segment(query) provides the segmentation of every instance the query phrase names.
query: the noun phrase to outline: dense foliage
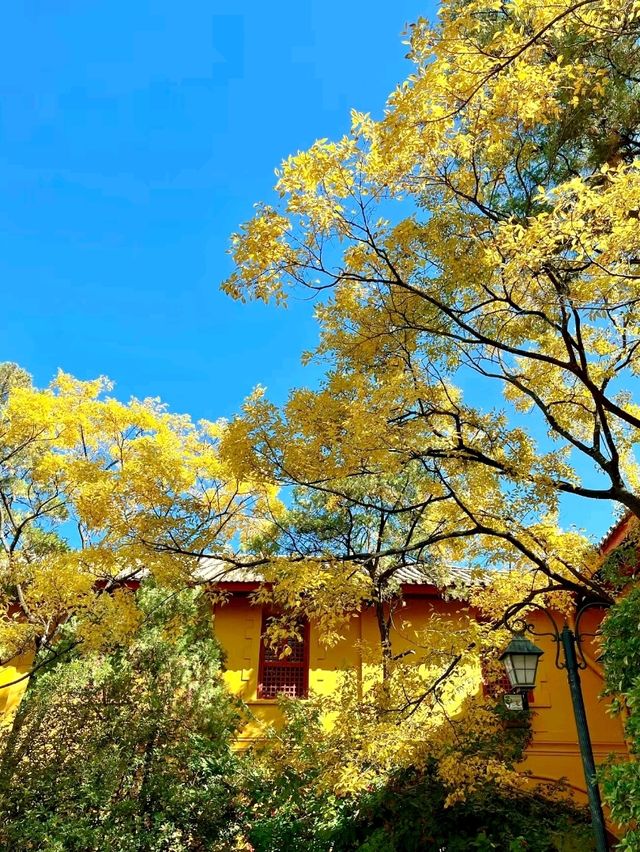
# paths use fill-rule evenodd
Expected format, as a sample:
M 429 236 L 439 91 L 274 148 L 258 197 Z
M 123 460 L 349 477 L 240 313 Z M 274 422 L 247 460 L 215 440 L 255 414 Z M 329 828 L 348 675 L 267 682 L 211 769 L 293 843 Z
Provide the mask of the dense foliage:
M 0 659 L 25 651 L 51 652 L 70 613 L 77 618 L 76 634 L 84 649 L 107 647 L 134 635 L 142 617 L 135 598 L 124 591 L 127 582 L 151 575 L 164 585 L 181 589 L 195 578 L 198 554 L 208 550 L 233 557 L 243 536 L 259 520 L 261 503 L 267 502 L 274 489 L 256 489 L 249 481 L 239 482 L 221 462 L 218 450 L 220 427 L 204 421 L 196 426 L 188 416 L 170 414 L 158 399 L 120 401 L 111 396 L 112 384 L 104 377 L 84 382 L 60 372 L 47 389 L 34 389 L 27 374 L 14 365 L 0 365 L 0 637 Z M 167 544 L 180 544 L 190 555 L 167 554 Z
M 423 850 L 445 850 L 449 852 L 504 850 L 511 852 L 547 852 L 554 850 L 586 852 L 592 848 L 591 831 L 586 814 L 574 809 L 557 789 L 555 799 L 529 794 L 508 794 L 488 784 L 452 807 L 445 807 L 446 790 L 434 774 L 414 772 L 394 780 L 384 787 L 353 799 L 324 796 L 301 796 L 294 791 L 296 778 L 289 778 L 288 789 L 279 788 L 277 800 L 259 795 L 255 803 L 260 809 L 248 836 L 255 852 L 280 852 L 285 849 L 295 852 L 419 852 Z
M 640 3 L 636 0 L 442 0 L 436 23 L 418 19 L 407 31 L 412 74 L 391 93 L 381 118 L 353 111 L 350 131 L 340 140 L 323 139 L 284 160 L 277 174 L 276 205 L 258 205 L 255 214 L 232 238 L 233 272 L 223 286 L 232 297 L 284 304 L 293 295 L 324 294 L 316 307 L 321 342 L 312 354 L 328 367 L 318 388 L 294 390 L 283 407 L 275 406 L 259 388 L 227 430 L 221 450 L 237 474 L 296 488 L 294 510 L 274 516 L 272 540 L 259 555 L 271 563 L 274 598 L 305 608 L 333 597 L 346 612 L 359 599 L 380 602 L 406 565 L 428 572 L 446 564 L 509 568 L 479 582 L 474 601 L 494 625 L 534 600 L 570 612 L 578 599 L 611 605 L 615 597 L 600 571 L 600 558 L 586 536 L 558 525 L 560 502 L 572 498 L 615 501 L 640 519 L 639 468 L 633 451 L 640 439 L 640 274 Z M 633 766 L 611 769 L 609 795 L 619 818 L 637 817 Z M 412 704 L 438 692 L 448 668 L 442 664 L 413 679 L 404 670 L 408 732 Z M 402 752 L 403 740 L 382 724 L 370 727 L 380 765 Z M 383 718 L 393 689 L 393 666 L 384 619 L 378 619 L 390 676 L 375 702 Z M 633 707 L 635 688 L 629 670 L 609 684 Z M 633 604 L 626 601 L 611 614 L 613 626 Z M 634 659 L 623 638 L 618 647 L 625 665 Z M 289 559 L 272 560 L 275 540 Z M 443 730 L 434 730 L 431 743 L 446 740 Z M 441 637 L 428 647 L 446 648 Z M 313 523 L 303 517 L 313 505 Z
M 552 4 L 531 0 L 444 0 L 434 23 L 418 19 L 407 33 L 412 74 L 391 93 L 381 119 L 353 111 L 351 131 L 338 141 L 323 139 L 284 161 L 277 175 L 278 206 L 262 205 L 231 241 L 236 268 L 224 286 L 233 297 L 283 302 L 292 294 L 324 292 L 317 310 L 321 342 L 315 354 L 330 365 L 319 390 L 298 389 L 281 412 L 256 393 L 233 430 L 237 464 L 266 476 L 342 494 L 351 476 L 395 475 L 415 467 L 423 473 L 426 536 L 417 533 L 403 545 L 407 555 L 415 554 L 439 515 L 444 531 L 481 540 L 483 548 L 502 548 L 502 562 L 528 562 L 552 585 L 572 583 L 606 597 L 581 549 L 558 533 L 556 512 L 561 495 L 617 501 L 639 516 L 638 471 L 632 450 L 640 435 L 636 378 L 640 369 L 638 288 L 640 183 L 640 117 L 638 105 L 640 11 L 637 0 L 562 0 Z M 389 500 L 394 511 L 417 511 L 418 505 Z M 238 450 L 244 438 L 256 457 Z
M 319 310 L 320 356 L 330 365 L 318 388 L 296 390 L 281 410 L 258 389 L 231 423 L 200 423 L 168 413 L 157 400 L 118 402 L 105 379 L 81 383 L 62 372 L 47 390 L 35 390 L 25 375 L 12 369 L 0 374 L 0 644 L 4 657 L 28 648 L 59 663 L 39 671 L 3 745 L 2 781 L 4 842 L 46 849 L 194 849 L 248 843 L 257 849 L 408 849 L 419 843 L 449 848 L 550 849 L 552 824 L 561 814 L 522 791 L 493 702 L 477 698 L 481 664 L 494 657 L 506 608 L 541 601 L 569 609 L 577 596 L 613 601 L 588 538 L 557 523 L 561 495 L 615 501 L 640 518 L 639 471 L 632 451 L 640 436 L 640 409 L 633 393 L 640 368 L 640 112 L 638 108 L 640 4 L 637 0 L 443 0 L 437 25 L 418 19 L 408 34 L 414 73 L 392 94 L 381 120 L 353 112 L 351 132 L 338 142 L 322 140 L 284 162 L 277 183 L 280 207 L 263 206 L 232 240 L 236 269 L 224 286 L 233 297 L 285 301 L 289 291 L 327 291 Z M 258 599 L 284 614 L 269 636 L 276 647 L 306 616 L 319 626 L 327 645 L 341 640 L 354 612 L 373 606 L 380 634 L 363 653 L 363 683 L 346 682 L 331 696 L 302 708 L 263 758 L 233 763 L 227 748 L 233 715 L 217 684 L 218 655 L 200 620 L 188 618 L 179 590 L 201 578 L 202 556 L 214 556 L 222 574 L 228 565 L 258 568 L 270 583 Z M 449 619 L 434 617 L 403 646 L 390 628 L 401 622 L 400 577 L 409 568 L 457 593 L 444 569 L 453 564 L 476 568 L 467 597 L 484 614 L 481 620 L 458 607 Z M 612 612 L 607 629 L 608 685 L 631 710 L 627 733 L 637 741 L 637 597 L 633 591 Z M 636 843 L 638 777 L 632 765 L 610 767 L 605 788 L 617 817 L 631 824 L 627 844 Z M 160 589 L 132 595 L 130 584 L 150 575 L 161 582 L 176 613 L 160 624 L 152 602 Z M 281 485 L 290 490 L 287 508 L 274 497 Z M 512 570 L 480 578 L 483 569 L 498 565 Z M 496 407 L 493 386 L 505 392 Z
M 211 613 L 204 596 L 192 592 L 174 593 L 148 585 L 137 594 L 144 620 L 135 641 L 108 654 L 93 653 L 64 660 L 34 676 L 12 727 L 2 732 L 0 759 L 0 848 L 77 852 L 108 849 L 112 852 L 225 849 L 234 839 L 233 785 L 234 762 L 229 745 L 237 720 L 237 709 L 220 683 L 220 651 L 211 633 Z
M 200 609 L 191 593 L 168 599 L 162 589 L 144 590 L 142 608 L 151 617 L 135 644 L 125 651 L 76 658 L 34 679 L 11 732 L 3 734 L 0 783 L 0 848 L 76 852 L 107 849 L 116 852 L 176 852 L 191 850 L 262 852 L 409 852 L 432 849 L 460 852 L 465 849 L 543 852 L 590 849 L 586 816 L 572 807 L 557 788 L 539 796 L 526 787 L 508 787 L 478 776 L 464 797 L 451 798 L 451 788 L 433 759 L 422 767 L 372 779 L 366 791 L 336 795 L 325 777 L 327 762 L 338 743 L 324 732 L 317 705 L 294 702 L 284 704 L 287 722 L 260 750 L 235 757 L 228 748 L 237 710 L 219 689 L 219 653 L 209 634 L 208 611 Z M 501 727 L 498 737 L 466 738 L 467 754 L 516 760 L 529 734 L 527 725 L 515 728 Z M 285 758 L 296 752 L 297 763 Z
M 609 561 L 608 570 L 616 578 L 621 589 L 620 598 L 610 612 L 603 626 L 604 642 L 604 665 L 607 693 L 613 697 L 612 711 L 621 714 L 625 723 L 625 733 L 632 757 L 630 761 L 611 761 L 600 771 L 606 800 L 616 821 L 627 828 L 622 844 L 623 848 L 633 850 L 640 848 L 640 621 L 640 589 L 635 584 L 629 585 L 630 573 L 636 574 L 638 562 L 638 537 L 635 529 L 628 540 Z
M 469 849 L 544 852 L 559 849 L 581 852 L 591 849 L 591 832 L 586 814 L 574 808 L 559 788 L 547 790 L 545 797 L 525 787 L 506 787 L 486 778 L 476 777 L 473 788 L 451 802 L 451 788 L 443 778 L 437 761 L 429 761 L 421 768 L 397 772 L 387 779 L 379 778 L 358 794 L 337 796 L 327 789 L 325 774 L 327 763 L 323 750 L 332 748 L 314 718 L 303 706 L 285 708 L 290 721 L 261 756 L 248 767 L 243 795 L 252 816 L 246 833 L 255 852 L 303 852 L 419 852 L 426 849 L 459 852 Z M 466 747 L 474 753 L 516 759 L 527 737 L 529 726 L 514 728 L 502 727 L 499 739 L 467 739 Z M 297 751 L 301 758 L 297 772 L 289 761 L 276 759 L 289 751 Z

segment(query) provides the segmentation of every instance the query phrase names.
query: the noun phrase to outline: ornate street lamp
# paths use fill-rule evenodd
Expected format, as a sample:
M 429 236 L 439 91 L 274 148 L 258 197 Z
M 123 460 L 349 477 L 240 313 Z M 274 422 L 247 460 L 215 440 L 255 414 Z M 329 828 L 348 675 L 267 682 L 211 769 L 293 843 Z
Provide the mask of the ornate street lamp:
M 543 612 L 553 627 L 553 633 L 536 633 L 531 625 L 521 618 L 513 620 L 514 636 L 500 658 L 505 664 L 510 683 L 514 689 L 526 696 L 526 690 L 534 688 L 538 662 L 543 651 L 525 637 L 525 631 L 535 636 L 550 636 L 556 645 L 556 668 L 566 669 L 576 725 L 578 740 L 586 784 L 593 829 L 598 852 L 607 852 L 608 846 L 604 820 L 584 702 L 580 683 L 579 668 L 586 668 L 586 662 L 581 647 L 582 635 L 578 632 L 581 618 L 585 610 L 595 606 L 604 607 L 606 603 L 587 603 L 577 611 L 574 634 L 565 621 L 561 631 L 546 608 L 536 604 L 528 605 Z M 504 622 L 508 625 L 510 617 L 508 612 Z M 559 659 L 562 646 L 564 662 Z M 526 698 L 522 701 L 526 707 Z M 576 650 L 580 655 L 579 662 Z
M 523 632 L 514 635 L 509 644 L 499 659 L 504 662 L 508 677 L 512 687 L 518 690 L 534 689 L 539 658 L 544 652 L 525 637 Z

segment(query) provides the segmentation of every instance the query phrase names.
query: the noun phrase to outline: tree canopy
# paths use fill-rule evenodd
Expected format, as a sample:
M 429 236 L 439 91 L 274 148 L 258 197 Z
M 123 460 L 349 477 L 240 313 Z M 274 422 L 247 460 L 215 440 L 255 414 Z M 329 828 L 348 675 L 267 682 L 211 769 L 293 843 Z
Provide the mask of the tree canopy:
M 85 852 L 108 849 L 116 852 L 232 849 L 239 826 L 234 794 L 236 764 L 229 743 L 237 725 L 239 709 L 220 681 L 220 650 L 213 636 L 210 608 L 202 590 L 172 591 L 149 582 L 138 592 L 137 603 L 144 620 L 136 635 L 104 651 L 77 649 L 35 674 L 12 727 L 0 729 L 0 845 L 5 849 L 21 848 Z M 70 642 L 74 631 L 69 624 L 63 641 Z
M 276 189 L 282 200 L 278 207 L 264 205 L 233 239 L 234 272 L 223 286 L 233 297 L 283 301 L 299 288 L 328 292 L 317 308 L 322 337 L 319 350 L 334 366 L 323 403 L 331 420 L 330 396 L 350 399 L 350 419 L 362 418 L 360 431 L 371 449 L 387 445 L 425 461 L 456 458 L 498 473 L 508 488 L 534 486 L 544 502 L 554 502 L 559 492 L 617 501 L 638 515 L 637 471 L 633 455 L 640 419 L 633 393 L 638 366 L 638 153 L 639 9 L 635 0 L 567 0 L 549 5 L 534 0 L 504 2 L 445 0 L 436 26 L 420 19 L 409 29 L 408 44 L 415 71 L 391 94 L 382 120 L 353 112 L 351 133 L 336 142 L 321 140 L 282 163 Z M 494 381 L 502 387 L 509 418 L 471 403 Z M 538 419 L 551 441 L 527 427 Z
M 458 564 L 499 570 L 479 581 L 472 600 L 497 627 L 508 613 L 538 598 L 568 611 L 580 599 L 612 603 L 612 588 L 600 571 L 600 556 L 586 535 L 559 527 L 558 514 L 562 495 L 609 501 L 640 518 L 635 448 L 639 434 L 640 130 L 640 4 L 635 0 L 564 0 L 550 5 L 533 0 L 444 0 L 435 25 L 420 18 L 406 32 L 413 73 L 390 95 L 382 118 L 352 111 L 351 131 L 339 140 L 324 139 L 284 160 L 277 174 L 277 204 L 258 204 L 256 214 L 231 239 L 235 270 L 222 287 L 233 297 L 286 304 L 288 299 L 315 293 L 321 343 L 307 356 L 327 365 L 319 388 L 296 390 L 279 410 L 259 387 L 224 434 L 221 451 L 237 475 L 294 488 L 292 502 L 253 543 L 256 554 L 274 565 L 274 595 L 304 606 L 318 597 L 319 564 L 336 601 L 348 607 L 357 599 L 393 599 L 393 577 L 410 564 L 428 573 Z M 438 677 L 432 669 L 406 701 L 401 727 Z M 393 692 L 393 673 L 376 702 L 379 709 Z M 283 571 L 273 553 L 285 551 L 290 558 Z M 380 622 L 383 656 L 387 637 Z
M 68 618 L 76 619 L 76 640 L 88 649 L 111 645 L 134 633 L 142 618 L 135 597 L 127 590 L 146 576 L 178 589 L 197 581 L 197 555 L 210 549 L 232 556 L 260 522 L 261 509 L 275 498 L 275 489 L 237 480 L 223 463 L 218 450 L 220 426 L 206 421 L 196 425 L 186 416 L 170 414 L 157 399 L 123 403 L 109 395 L 111 384 L 104 378 L 83 382 L 61 372 L 47 390 L 34 389 L 27 375 L 9 364 L 0 377 L 0 583 L 2 615 L 0 619 L 0 656 L 5 660 L 25 650 L 56 653 L 56 642 Z M 184 557 L 174 552 L 177 545 L 190 555 Z
M 106 648 L 134 635 L 144 618 L 131 585 L 148 574 L 173 590 L 198 581 L 200 560 L 260 570 L 268 583 L 255 599 L 280 611 L 266 637 L 286 655 L 286 639 L 306 617 L 317 623 L 327 644 L 339 640 L 352 613 L 371 605 L 376 612 L 380 643 L 366 649 L 363 684 L 347 678 L 332 698 L 293 711 L 293 727 L 273 747 L 289 778 L 310 778 L 323 795 L 356 796 L 407 772 L 433 773 L 448 805 L 472 795 L 481 780 L 521 793 L 495 701 L 477 694 L 481 665 L 489 664 L 503 638 L 504 614 L 538 599 L 567 611 L 578 598 L 611 604 L 612 592 L 589 538 L 557 523 L 561 495 L 612 502 L 640 518 L 639 473 L 633 451 L 639 435 L 640 305 L 640 1 L 631 0 L 444 0 L 437 25 L 418 19 L 406 33 L 413 73 L 390 96 L 381 119 L 353 111 L 350 133 L 338 141 L 323 140 L 285 160 L 278 173 L 276 206 L 263 205 L 233 238 L 234 272 L 223 286 L 230 296 L 282 303 L 299 293 L 316 292 L 320 342 L 313 354 L 328 367 L 317 389 L 296 389 L 280 409 L 258 388 L 231 423 L 199 423 L 170 413 L 156 400 L 117 402 L 106 379 L 82 383 L 63 373 L 43 392 L 12 366 L 0 376 L 0 520 L 4 606 L 0 637 L 5 656 L 34 645 L 55 656 L 67 624 L 83 649 Z M 459 604 L 454 621 L 433 616 L 411 656 L 395 647 L 392 626 L 404 571 L 436 580 Z M 463 596 L 450 578 L 461 564 L 471 571 Z M 316 733 L 287 747 L 300 728 Z

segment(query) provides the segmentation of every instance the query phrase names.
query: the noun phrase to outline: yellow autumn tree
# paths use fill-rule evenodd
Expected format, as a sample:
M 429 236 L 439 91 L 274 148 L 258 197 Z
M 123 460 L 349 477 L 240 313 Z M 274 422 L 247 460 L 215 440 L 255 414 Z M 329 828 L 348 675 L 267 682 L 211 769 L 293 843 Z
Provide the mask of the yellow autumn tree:
M 560 495 L 615 501 L 640 517 L 634 446 L 639 437 L 640 411 L 634 393 L 639 366 L 640 134 L 638 109 L 640 5 L 636 0 L 497 0 L 444 0 L 437 25 L 420 19 L 407 32 L 414 72 L 390 96 L 381 120 L 353 111 L 351 132 L 338 141 L 323 140 L 285 160 L 277 174 L 278 205 L 259 205 L 255 216 L 231 239 L 235 270 L 223 286 L 232 297 L 283 303 L 300 293 L 316 292 L 321 340 L 315 354 L 330 365 L 320 389 L 295 391 L 281 412 L 257 392 L 223 435 L 222 453 L 237 474 L 296 488 L 294 505 L 254 542 L 257 561 L 267 564 L 275 598 L 286 607 L 332 611 L 395 598 L 394 579 L 406 565 L 420 565 L 425 572 L 463 563 L 485 568 L 510 566 L 466 593 L 499 626 L 505 613 L 539 598 L 566 607 L 566 592 L 609 602 L 589 540 L 577 532 L 562 530 L 557 523 Z M 381 761 L 408 750 L 416 761 L 413 706 L 428 708 L 432 721 L 450 673 L 446 664 L 422 667 L 394 659 L 387 626 L 380 623 L 382 683 L 366 711 L 346 701 L 335 752 L 364 755 L 352 775 L 371 765 L 371 749 Z M 471 666 L 492 642 L 475 638 L 457 649 Z M 445 727 L 436 724 L 430 744 L 446 742 Z M 369 720 L 368 735 L 352 724 L 353 718 Z
M 633 446 L 638 440 L 640 413 L 635 393 L 638 364 L 640 149 L 638 97 L 640 10 L 637 0 L 564 0 L 551 4 L 530 0 L 444 0 L 436 26 L 420 19 L 409 29 L 408 44 L 415 71 L 390 96 L 381 120 L 354 111 L 351 132 L 338 142 L 323 140 L 282 163 L 276 188 L 282 202 L 275 208 L 264 206 L 232 239 L 236 269 L 224 286 L 233 297 L 283 301 L 300 288 L 330 293 L 317 307 L 322 336 L 319 352 L 331 358 L 339 372 L 373 373 L 383 395 L 389 375 L 417 383 L 421 394 L 395 412 L 394 421 L 409 428 L 420 418 L 438 438 L 415 449 L 424 460 L 454 456 L 483 464 L 512 483 L 533 482 L 547 491 L 615 501 L 640 514 Z M 502 387 L 504 411 L 485 416 L 470 402 L 495 387 Z M 514 428 L 514 414 L 526 426 Z
M 106 378 L 82 382 L 61 371 L 46 390 L 34 389 L 25 373 L 11 366 L 3 368 L 0 403 L 0 658 L 5 660 L 25 651 L 39 652 L 37 666 L 70 645 L 58 642 L 69 622 L 74 622 L 73 643 L 89 649 L 106 648 L 127 640 L 134 632 L 142 617 L 130 588 L 149 575 L 170 591 L 200 581 L 198 557 L 204 552 L 232 558 L 246 535 L 255 534 L 261 510 L 276 498 L 273 489 L 255 487 L 251 482 L 236 480 L 220 459 L 218 448 L 220 425 L 204 422 L 195 425 L 187 416 L 173 415 L 156 399 L 119 401 L 110 395 L 112 386 Z
M 266 758 L 302 774 L 323 759 L 321 783 L 339 794 L 353 794 L 408 767 L 423 769 L 435 762 L 452 801 L 486 782 L 512 786 L 523 782 L 510 766 L 515 752 L 500 748 L 502 725 L 494 700 L 480 693 L 481 670 L 490 667 L 509 637 L 503 622 L 504 611 L 524 611 L 533 600 L 566 607 L 572 593 L 608 601 L 588 539 L 575 532 L 561 530 L 552 518 L 553 493 L 531 479 L 506 489 L 500 471 L 457 457 L 426 460 L 412 448 L 434 438 L 421 418 L 407 426 L 392 423 L 401 395 L 415 391 L 404 382 L 376 381 L 360 373 L 331 373 L 318 390 L 295 391 L 282 411 L 267 400 L 257 391 L 223 433 L 220 452 L 237 476 L 281 485 L 289 495 L 288 506 L 280 508 L 248 544 L 247 564 L 260 569 L 268 584 L 254 598 L 279 613 L 267 631 L 267 639 L 286 653 L 287 638 L 298 633 L 302 618 L 313 622 L 320 641 L 330 645 L 348 636 L 350 618 L 368 607 L 375 613 L 378 640 L 360 644 L 365 674 L 347 673 L 335 694 L 313 698 L 304 709 L 291 710 L 298 724 L 305 713 L 332 721 L 324 731 L 312 727 L 315 746 L 295 749 L 277 733 Z M 437 586 L 449 601 L 444 612 L 433 611 L 418 628 L 403 619 L 402 583 L 419 582 Z

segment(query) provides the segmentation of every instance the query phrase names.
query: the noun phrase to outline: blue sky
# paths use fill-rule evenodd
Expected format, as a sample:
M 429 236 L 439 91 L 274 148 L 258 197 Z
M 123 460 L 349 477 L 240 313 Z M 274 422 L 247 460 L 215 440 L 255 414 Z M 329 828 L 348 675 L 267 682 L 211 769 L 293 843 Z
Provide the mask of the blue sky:
M 405 24 L 433 8 L 406 0 L 394 4 L 331 0 L 279 3 L 154 0 L 28 0 L 7 6 L 3 13 L 0 115 L 0 278 L 2 285 L 0 360 L 16 360 L 32 372 L 38 384 L 46 384 L 59 367 L 85 379 L 103 373 L 114 379 L 119 397 L 159 395 L 175 410 L 212 418 L 232 415 L 256 383 L 267 385 L 273 398 L 284 399 L 287 389 L 308 379 L 298 356 L 316 340 L 311 304 L 299 303 L 286 312 L 235 304 L 217 290 L 231 268 L 227 250 L 230 233 L 251 216 L 253 202 L 270 197 L 275 168 L 284 157 L 322 137 L 339 135 L 348 128 L 350 106 L 380 114 L 388 92 L 409 73 L 400 36 Z
M 233 414 L 256 383 L 266 385 L 273 400 L 282 401 L 291 387 L 315 381 L 314 368 L 300 366 L 300 352 L 314 345 L 316 331 L 310 302 L 293 303 L 287 311 L 234 303 L 217 290 L 231 268 L 227 251 L 230 233 L 251 216 L 254 202 L 270 198 L 275 169 L 283 158 L 322 137 L 337 137 L 348 129 L 350 107 L 380 115 L 387 95 L 410 71 L 401 37 L 404 25 L 422 15 L 433 18 L 436 3 L 317 0 L 271 4 L 232 0 L 135 0 L 24 0 L 4 8 L 0 55 L 0 279 L 1 283 L 0 360 L 15 360 L 31 372 L 39 386 L 47 383 L 59 367 L 83 379 L 105 374 L 115 380 L 119 398 L 159 396 L 175 411 L 212 419 Z M 567 505 L 566 518 L 599 534 L 610 524 L 611 506 L 579 501 Z

